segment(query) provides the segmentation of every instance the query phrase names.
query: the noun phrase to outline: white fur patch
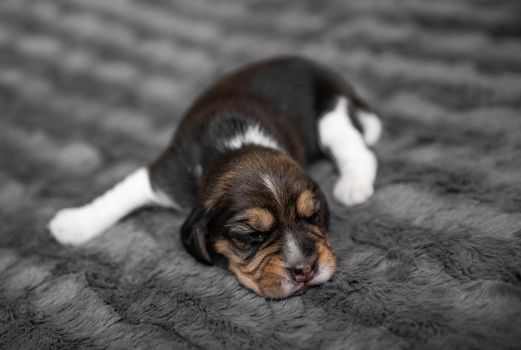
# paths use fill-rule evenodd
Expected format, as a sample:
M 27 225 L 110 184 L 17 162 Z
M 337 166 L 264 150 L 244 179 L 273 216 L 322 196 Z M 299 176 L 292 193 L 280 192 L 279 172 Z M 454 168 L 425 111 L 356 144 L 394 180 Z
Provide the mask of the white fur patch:
M 367 145 L 372 146 L 377 143 L 381 135 L 382 131 L 382 125 L 380 119 L 373 113 L 367 112 L 360 109 L 357 113 L 357 117 L 361 124 L 363 129 L 363 136 Z
M 376 158 L 372 152 L 366 146 L 365 141 L 360 132 L 354 127 L 348 114 L 348 100 L 344 97 L 340 97 L 334 109 L 324 114 L 319 121 L 319 134 L 322 146 L 329 150 L 336 162 L 340 172 L 340 176 L 335 186 L 333 194 L 337 200 L 346 205 L 354 205 L 364 202 L 372 196 L 373 192 L 373 183 L 376 177 L 377 163 Z
M 148 171 L 146 168 L 141 168 L 130 175 L 111 189 L 88 204 L 81 207 L 60 210 L 50 222 L 48 226 L 52 234 L 60 243 L 65 244 L 77 245 L 82 244 L 100 234 L 114 224 L 123 217 L 136 209 L 145 205 L 154 204 L 166 205 L 171 203 L 161 195 L 157 196 L 152 189 L 150 182 Z
M 273 195 L 275 200 L 279 201 L 279 190 L 275 184 L 275 182 L 270 175 L 266 174 L 262 174 L 261 176 L 264 184 L 270 191 Z
M 197 178 L 200 178 L 201 177 L 203 172 L 203 168 L 202 168 L 201 164 L 197 164 L 195 167 L 195 169 L 194 174 L 195 174 Z
M 258 124 L 253 126 L 249 126 L 245 132 L 235 136 L 231 139 L 225 142 L 226 147 L 230 149 L 240 149 L 243 145 L 252 144 L 259 145 L 270 148 L 276 149 L 280 149 L 280 147 L 276 141 L 262 130 Z
M 284 298 L 294 294 L 304 289 L 306 285 L 302 282 L 294 282 L 293 280 L 289 279 L 287 281 L 283 281 L 282 284 L 282 292 L 280 296 L 282 298 Z
M 287 266 L 297 266 L 305 262 L 305 257 L 301 250 L 299 245 L 295 239 L 292 235 L 288 235 L 284 247 L 284 253 Z
M 320 266 L 319 269 L 312 280 L 308 282 L 308 285 L 318 285 L 327 282 L 333 276 L 334 270 L 328 266 Z

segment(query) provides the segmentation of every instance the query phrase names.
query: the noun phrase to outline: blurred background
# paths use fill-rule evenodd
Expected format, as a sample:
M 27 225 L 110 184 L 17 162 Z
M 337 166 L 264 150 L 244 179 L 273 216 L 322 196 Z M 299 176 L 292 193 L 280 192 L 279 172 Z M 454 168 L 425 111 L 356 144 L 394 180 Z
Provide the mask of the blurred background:
M 140 346 L 163 344 L 192 347 L 221 344 L 222 348 L 265 346 L 267 338 L 275 348 L 357 345 L 364 347 L 398 348 L 429 343 L 433 349 L 456 343 L 461 347 L 512 348 L 519 344 L 520 303 L 513 296 L 519 293 L 521 205 L 521 2 L 477 0 L 364 0 L 292 1 L 264 0 L 0 0 L 0 278 L 0 347 L 47 348 L 100 345 L 121 341 Z M 176 234 L 183 217 L 173 213 L 143 211 L 84 249 L 75 250 L 55 244 L 44 228 L 57 209 L 83 204 L 138 167 L 154 159 L 165 146 L 184 112 L 198 93 L 224 73 L 257 59 L 295 53 L 319 61 L 347 79 L 380 114 L 385 126 L 383 139 L 375 150 L 381 160 L 375 197 L 366 207 L 348 210 L 333 203 L 332 240 L 341 258 L 337 281 L 327 288 L 313 290 L 274 309 L 267 302 L 251 296 L 228 275 L 195 265 L 181 249 Z M 334 176 L 330 164 L 313 172 L 329 194 Z M 216 316 L 193 329 L 189 325 L 202 313 Z M 246 315 L 242 322 L 233 323 L 236 315 Z M 402 301 L 394 309 L 387 300 Z M 229 320 L 215 327 L 214 319 Z M 426 289 L 440 294 L 426 296 Z M 380 275 L 392 268 L 395 274 Z M 418 293 L 400 298 L 414 289 Z

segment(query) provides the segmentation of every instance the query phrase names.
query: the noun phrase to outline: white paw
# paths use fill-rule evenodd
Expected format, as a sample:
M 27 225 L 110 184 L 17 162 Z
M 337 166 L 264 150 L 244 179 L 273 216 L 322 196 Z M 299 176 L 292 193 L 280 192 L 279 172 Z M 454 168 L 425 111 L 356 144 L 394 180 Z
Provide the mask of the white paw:
M 80 245 L 101 233 L 103 229 L 100 225 L 96 224 L 96 220 L 92 216 L 90 211 L 84 208 L 71 208 L 60 210 L 48 224 L 48 228 L 57 241 L 63 244 Z
M 344 176 L 340 177 L 335 185 L 333 192 L 335 198 L 344 205 L 349 206 L 360 204 L 368 200 L 373 194 L 374 190 L 372 182 L 365 177 L 357 176 Z

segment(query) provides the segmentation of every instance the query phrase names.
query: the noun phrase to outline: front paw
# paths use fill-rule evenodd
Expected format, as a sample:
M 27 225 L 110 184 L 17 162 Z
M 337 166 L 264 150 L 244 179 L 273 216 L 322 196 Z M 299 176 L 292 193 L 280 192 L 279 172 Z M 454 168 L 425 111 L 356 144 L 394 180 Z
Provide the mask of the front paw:
M 341 203 L 347 206 L 351 206 L 363 203 L 370 199 L 374 192 L 374 188 L 372 182 L 365 177 L 357 176 L 344 176 L 340 177 L 334 187 L 333 193 L 335 198 Z
M 70 208 L 61 210 L 60 210 L 48 224 L 48 228 L 57 241 L 63 244 L 80 245 L 84 243 L 99 234 L 100 229 L 86 208 Z

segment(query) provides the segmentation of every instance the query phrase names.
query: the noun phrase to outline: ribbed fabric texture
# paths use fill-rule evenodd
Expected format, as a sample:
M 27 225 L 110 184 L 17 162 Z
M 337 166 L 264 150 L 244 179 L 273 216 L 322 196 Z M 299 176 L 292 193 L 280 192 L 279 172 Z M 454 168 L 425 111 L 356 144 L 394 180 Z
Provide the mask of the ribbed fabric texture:
M 517 349 L 521 348 L 521 9 L 519 1 L 421 0 L 372 1 L 350 0 L 325 1 L 231 0 L 1 0 L 0 13 L 0 348 L 5 349 L 442 349 Z M 330 236 L 338 257 L 339 269 L 333 281 L 283 301 L 269 301 L 240 287 L 230 272 L 200 265 L 184 251 L 177 235 L 185 215 L 167 210 L 148 209 L 132 215 L 106 233 L 80 248 L 60 247 L 44 228 L 57 209 L 85 204 L 134 170 L 154 159 L 166 144 L 193 97 L 220 75 L 253 60 L 283 54 L 300 54 L 331 67 L 345 77 L 378 112 L 384 123 L 384 135 L 375 148 L 380 163 L 375 196 L 365 205 L 347 209 L 335 203 L 331 193 L 336 175 L 330 163 L 317 164 L 311 171 L 330 199 L 332 215 Z

